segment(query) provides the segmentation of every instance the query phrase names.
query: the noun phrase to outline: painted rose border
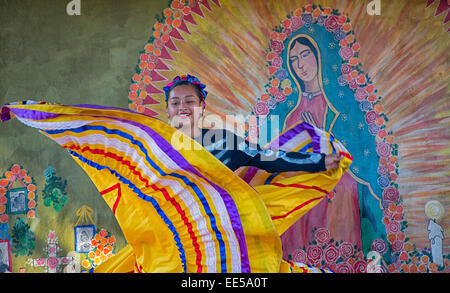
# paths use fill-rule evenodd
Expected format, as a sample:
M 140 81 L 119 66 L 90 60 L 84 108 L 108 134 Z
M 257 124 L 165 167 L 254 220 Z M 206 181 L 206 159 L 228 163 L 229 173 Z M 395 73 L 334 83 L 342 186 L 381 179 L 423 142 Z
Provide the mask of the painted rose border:
M 386 241 L 382 239 L 375 239 L 372 244 L 372 250 L 384 255 L 390 251 L 391 263 L 382 262 L 383 266 L 377 266 L 375 272 L 436 272 L 444 270 L 444 267 L 438 267 L 436 263 L 431 262 L 431 252 L 427 249 L 418 251 L 405 235 L 405 231 L 408 226 L 404 213 L 403 202 L 399 192 L 399 187 L 397 181 L 399 174 L 398 151 L 398 145 L 394 143 L 393 132 L 385 127 L 388 120 L 382 105 L 382 100 L 370 77 L 362 71 L 362 65 L 359 61 L 359 55 L 360 45 L 355 38 L 353 27 L 347 15 L 341 13 L 336 9 L 313 4 L 309 4 L 292 12 L 277 26 L 272 31 L 270 37 L 270 45 L 266 52 L 267 69 L 270 77 L 268 82 L 265 86 L 265 91 L 258 99 L 253 108 L 253 114 L 259 117 L 263 120 L 278 103 L 284 103 L 293 90 L 289 81 L 281 69 L 283 62 L 282 54 L 284 47 L 283 41 L 303 26 L 309 27 L 313 24 L 323 25 L 327 31 L 333 33 L 335 39 L 339 44 L 339 54 L 343 60 L 338 81 L 341 86 L 346 86 L 354 92 L 355 100 L 359 102 L 360 109 L 365 115 L 365 120 L 370 134 L 375 136 L 376 146 L 376 151 L 380 158 L 379 163 L 377 184 L 382 188 L 383 222 L 387 234 Z M 356 269 L 333 267 L 339 271 L 359 272 L 363 265 L 364 260 L 360 260 Z
M 36 218 L 37 194 L 36 184 L 33 177 L 29 176 L 28 171 L 18 164 L 12 164 L 10 168 L 8 168 L 0 179 L 0 224 L 7 223 L 9 218 L 7 211 L 8 200 L 6 195 L 8 191 L 17 180 L 20 182 L 23 187 L 27 189 L 27 214 L 26 214 L 28 218 Z

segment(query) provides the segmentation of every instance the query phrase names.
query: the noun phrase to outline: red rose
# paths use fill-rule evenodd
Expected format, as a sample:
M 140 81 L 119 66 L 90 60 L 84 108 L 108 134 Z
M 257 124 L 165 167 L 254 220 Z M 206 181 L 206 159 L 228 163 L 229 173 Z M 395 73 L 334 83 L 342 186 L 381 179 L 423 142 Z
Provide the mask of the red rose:
M 338 19 L 335 15 L 331 15 L 325 20 L 324 24 L 325 28 L 329 31 L 333 31 L 339 27 L 340 27 L 339 22 L 338 24 Z
M 399 192 L 395 187 L 391 186 L 384 189 L 383 194 L 383 199 L 387 201 L 396 203 L 400 198 Z
M 355 262 L 353 266 L 355 274 L 356 273 L 366 273 L 367 271 L 367 262 L 363 260 L 359 260 Z
M 401 229 L 401 225 L 396 221 L 390 221 L 387 226 L 386 229 L 386 231 L 390 234 L 397 234 Z
M 346 63 L 345 63 L 341 66 L 341 70 L 342 74 L 349 74 L 353 69 L 353 68 L 350 64 Z
M 322 254 L 322 250 L 319 246 L 315 245 L 311 245 L 310 247 L 309 245 L 306 251 L 307 255 L 307 258 L 311 265 L 312 264 L 318 264 L 321 259 Z
M 339 257 L 339 251 L 337 247 L 335 245 L 331 244 L 327 246 L 324 251 L 324 258 L 327 263 L 334 263 Z
M 272 51 L 278 54 L 282 54 L 281 53 L 284 48 L 284 44 L 281 42 L 276 40 L 272 40 L 270 46 Z
M 339 273 L 352 273 L 354 272 L 353 268 L 349 263 L 345 262 L 346 263 L 339 263 L 337 266 L 336 272 Z
M 365 116 L 365 120 L 367 124 L 369 124 L 374 123 L 379 116 L 378 115 L 375 111 L 372 110 L 372 111 L 367 112 Z
M 269 111 L 268 107 L 267 107 L 266 103 L 262 102 L 257 102 L 254 107 L 254 113 L 257 115 L 267 115 Z

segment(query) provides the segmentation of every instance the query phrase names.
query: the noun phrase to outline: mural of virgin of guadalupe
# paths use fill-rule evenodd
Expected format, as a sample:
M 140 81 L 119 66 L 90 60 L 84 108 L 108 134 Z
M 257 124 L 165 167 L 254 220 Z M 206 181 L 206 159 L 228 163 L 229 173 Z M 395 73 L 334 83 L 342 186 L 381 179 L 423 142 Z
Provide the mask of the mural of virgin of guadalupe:
M 344 61 L 339 50 L 339 41 L 346 36 L 342 31 L 329 31 L 323 22 L 307 23 L 284 40 L 279 55 L 284 62 L 273 76 L 282 83 L 292 86 L 292 93 L 286 94 L 285 99 L 277 99 L 277 103 L 269 107 L 270 111 L 260 126 L 260 131 L 267 134 L 269 140 L 279 132 L 289 129 L 300 121 L 306 121 L 330 133 L 342 142 L 353 156 L 354 160 L 349 172 L 343 176 L 335 188 L 333 199 L 324 199 L 286 231 L 282 236 L 284 258 L 292 258 L 297 249 L 304 249 L 310 244 L 314 244 L 317 229 L 327 229 L 332 240 L 351 243 L 355 250 L 362 250 L 365 256 L 372 248 L 373 239 L 386 239 L 386 232 L 382 222 L 383 204 L 381 198 L 383 183 L 379 181 L 378 166 L 379 157 L 376 150 L 376 140 L 365 120 L 364 112 L 371 109 L 365 109 L 368 105 L 355 99 L 355 87 L 342 78 Z M 270 116 L 277 116 L 278 128 Z

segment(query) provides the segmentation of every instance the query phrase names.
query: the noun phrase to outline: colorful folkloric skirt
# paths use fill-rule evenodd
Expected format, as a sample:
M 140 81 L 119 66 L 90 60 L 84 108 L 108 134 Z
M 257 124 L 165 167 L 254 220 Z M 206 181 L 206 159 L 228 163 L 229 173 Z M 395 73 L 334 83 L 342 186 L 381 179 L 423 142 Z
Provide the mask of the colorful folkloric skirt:
M 339 153 L 342 157 L 339 168 L 317 173 L 293 172 L 278 174 L 268 181 L 254 172 L 251 186 L 241 178 L 249 175 L 245 170 L 239 175 L 232 171 L 196 142 L 160 120 L 123 109 L 90 105 L 67 106 L 44 103 L 19 103 L 2 106 L 1 117 L 4 122 L 14 116 L 23 123 L 35 128 L 67 150 L 89 176 L 117 219 L 128 245 L 113 257 L 96 267 L 95 272 L 244 272 L 265 273 L 311 271 L 307 266 L 282 261 L 282 252 L 280 236 L 284 231 L 328 194 L 347 170 L 353 159 L 342 144 L 331 135 L 304 122 L 300 122 L 283 133 L 270 143 L 286 151 L 305 150 L 323 153 Z

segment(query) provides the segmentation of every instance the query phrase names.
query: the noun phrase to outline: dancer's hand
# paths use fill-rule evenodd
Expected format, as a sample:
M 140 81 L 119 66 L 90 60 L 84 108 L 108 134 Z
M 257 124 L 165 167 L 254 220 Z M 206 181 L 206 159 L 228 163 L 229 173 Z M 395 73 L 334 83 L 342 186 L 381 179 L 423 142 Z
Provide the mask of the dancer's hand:
M 341 159 L 339 155 L 335 154 L 325 155 L 325 164 L 326 170 L 328 170 L 336 168 L 339 166 L 340 159 Z

